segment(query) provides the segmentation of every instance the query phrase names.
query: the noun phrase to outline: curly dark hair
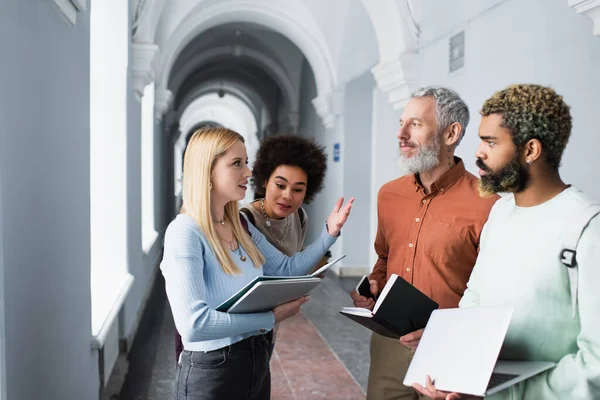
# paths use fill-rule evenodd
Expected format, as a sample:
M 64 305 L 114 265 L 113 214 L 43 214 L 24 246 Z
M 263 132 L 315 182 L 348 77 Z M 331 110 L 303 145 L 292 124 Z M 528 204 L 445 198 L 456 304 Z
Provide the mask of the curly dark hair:
M 258 196 L 265 196 L 265 190 L 263 185 L 270 177 L 275 169 L 282 165 L 296 166 L 302 169 L 307 175 L 307 183 L 306 194 L 304 200 L 305 203 L 309 204 L 322 189 L 324 185 L 324 180 L 327 168 L 327 156 L 325 152 L 325 147 L 318 144 L 315 141 L 292 135 L 282 135 L 267 138 L 262 141 L 256 155 L 256 159 L 253 168 L 253 174 L 252 183 Z
M 560 165 L 561 159 L 571 133 L 572 125 L 572 119 L 570 113 L 570 107 L 564 102 L 563 97 L 555 92 L 552 88 L 533 84 L 517 84 L 495 93 L 492 97 L 485 101 L 481 111 L 482 116 L 498 113 L 502 115 L 502 126 L 511 131 L 513 141 L 520 151 L 530 139 L 538 139 L 542 145 L 542 153 L 547 163 L 557 170 Z

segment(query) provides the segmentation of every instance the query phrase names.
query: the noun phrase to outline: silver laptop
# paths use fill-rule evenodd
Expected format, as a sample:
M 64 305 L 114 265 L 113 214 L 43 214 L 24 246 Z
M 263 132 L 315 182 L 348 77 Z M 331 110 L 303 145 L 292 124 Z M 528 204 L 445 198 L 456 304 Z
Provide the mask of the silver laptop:
M 425 386 L 427 374 L 433 379 L 435 387 L 439 390 L 479 396 L 488 396 L 553 367 L 556 363 L 550 362 L 526 361 L 504 361 L 498 359 L 513 312 L 513 307 L 473 307 L 436 310 L 432 313 L 405 377 L 404 384 L 410 387 L 414 382 Z

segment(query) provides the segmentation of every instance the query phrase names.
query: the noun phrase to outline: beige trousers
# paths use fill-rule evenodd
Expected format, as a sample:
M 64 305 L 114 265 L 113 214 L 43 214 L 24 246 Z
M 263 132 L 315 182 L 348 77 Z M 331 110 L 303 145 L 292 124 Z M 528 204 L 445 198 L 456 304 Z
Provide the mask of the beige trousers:
M 404 385 L 403 381 L 413 356 L 415 352 L 400 344 L 398 340 L 389 338 L 373 333 L 371 338 L 370 349 L 370 354 L 371 360 L 368 381 L 367 396 L 367 400 L 413 400 L 428 399 L 428 397 L 421 395 L 410 387 Z

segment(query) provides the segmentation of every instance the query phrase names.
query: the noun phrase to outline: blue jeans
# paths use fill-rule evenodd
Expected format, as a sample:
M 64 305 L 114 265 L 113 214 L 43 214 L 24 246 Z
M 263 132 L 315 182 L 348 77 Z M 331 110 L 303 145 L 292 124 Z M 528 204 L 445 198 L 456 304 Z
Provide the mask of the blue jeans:
M 208 352 L 183 350 L 181 360 L 177 368 L 173 398 L 175 400 L 244 399 L 255 400 L 270 400 L 271 380 L 269 364 L 272 340 L 272 332 L 262 335 L 256 335 L 229 346 Z

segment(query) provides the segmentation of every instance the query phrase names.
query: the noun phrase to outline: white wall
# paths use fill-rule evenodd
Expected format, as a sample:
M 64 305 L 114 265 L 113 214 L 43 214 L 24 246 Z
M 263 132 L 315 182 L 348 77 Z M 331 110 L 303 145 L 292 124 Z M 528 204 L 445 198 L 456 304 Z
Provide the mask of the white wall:
M 378 60 L 378 50 L 373 27 L 366 11 L 360 0 L 333 0 L 329 1 L 315 0 L 303 0 L 310 12 L 322 31 L 334 63 L 337 67 L 338 86 L 342 87 L 345 83 L 361 75 L 375 65 Z
M 6 387 L 8 399 L 93 399 L 98 397 L 98 371 L 97 358 L 91 347 L 90 246 L 90 147 L 89 89 L 89 13 L 78 13 L 76 26 L 69 26 L 49 1 L 4 0 L 0 17 L 0 108 L 0 163 L 2 202 L 4 284 L 6 343 Z
M 317 114 L 312 104 L 312 99 L 316 97 L 316 87 L 313 73 L 308 63 L 304 59 L 302 69 L 302 78 L 300 96 L 300 114 L 301 118 L 298 131 L 299 136 L 309 138 L 313 138 L 318 142 L 326 147 L 325 151 L 328 155 L 328 168 L 325 180 L 325 188 L 317 196 L 309 206 L 305 207 L 308 213 L 309 221 L 307 233 L 307 244 L 316 239 L 321 232 L 323 224 L 333 207 L 336 196 L 340 194 L 338 188 L 341 184 L 341 170 L 340 163 L 333 163 L 333 131 L 325 129 L 321 119 Z
M 343 229 L 343 247 L 342 252 L 347 255 L 344 266 L 365 268 L 369 266 L 369 251 L 372 246 L 369 229 L 372 205 L 370 193 L 371 189 L 372 143 L 372 115 L 373 103 L 372 92 L 375 82 L 372 73 L 368 72 L 345 85 L 344 94 L 343 120 L 344 128 L 344 142 L 340 162 L 343 167 L 343 193 L 347 198 L 354 196 L 356 201 L 353 207 L 351 216 Z
M 336 27 L 342 33 L 339 51 L 337 54 L 337 69 L 338 84 L 341 88 L 346 83 L 359 77 L 366 73 L 370 75 L 370 69 L 377 63 L 379 58 L 377 41 L 373 27 L 369 16 L 360 0 L 346 0 L 349 5 L 344 21 L 343 19 L 343 25 Z
M 474 153 L 478 144 L 477 131 L 480 120 L 478 112 L 484 100 L 497 91 L 512 83 L 537 83 L 554 87 L 572 108 L 574 123 L 573 134 L 564 156 L 561 171 L 564 179 L 586 191 L 595 197 L 600 199 L 600 187 L 594 183 L 600 180 L 600 164 L 595 151 L 600 145 L 600 138 L 598 134 L 597 111 L 600 99 L 600 37 L 593 37 L 591 20 L 569 8 L 567 0 L 515 0 L 474 2 L 461 0 L 453 3 L 428 1 L 423 4 L 422 14 L 419 83 L 423 85 L 430 84 L 444 84 L 455 88 L 466 100 L 471 110 L 473 118 L 464 141 L 458 149 L 458 155 L 464 158 L 467 168 L 474 172 Z M 462 29 L 466 31 L 466 64 L 464 69 L 452 75 L 448 74 L 448 41 L 450 36 Z
M 373 88 L 371 92 L 371 97 L 373 101 L 371 139 L 372 164 L 370 181 L 371 187 L 370 229 L 369 252 L 369 267 L 372 268 L 377 259 L 373 244 L 375 239 L 377 226 L 377 194 L 382 185 L 400 176 L 396 161 L 398 160 L 398 141 L 396 137 L 399 127 L 399 120 L 402 110 L 394 110 L 388 100 L 388 96 L 377 88 Z

